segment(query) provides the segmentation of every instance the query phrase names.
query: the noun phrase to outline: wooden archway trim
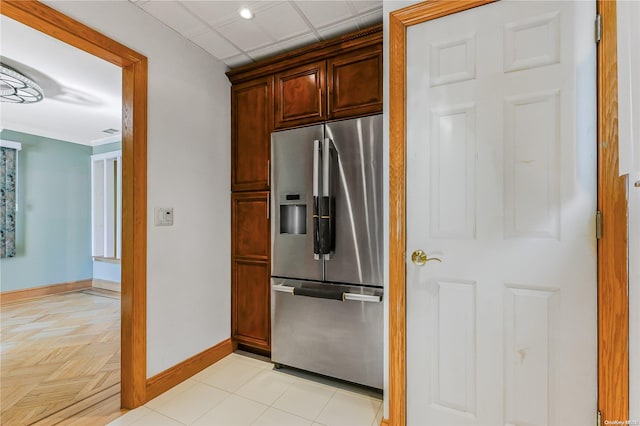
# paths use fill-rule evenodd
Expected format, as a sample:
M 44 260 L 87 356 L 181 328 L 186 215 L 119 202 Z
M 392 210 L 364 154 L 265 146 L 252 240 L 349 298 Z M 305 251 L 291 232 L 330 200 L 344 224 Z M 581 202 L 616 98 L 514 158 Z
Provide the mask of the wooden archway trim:
M 597 8 L 602 18 L 603 34 L 598 49 L 598 207 L 603 217 L 603 235 L 598 244 L 598 407 L 602 414 L 602 423 L 606 420 L 626 420 L 628 416 L 628 301 L 626 179 L 618 176 L 616 7 L 616 0 L 596 0 Z M 406 426 L 406 187 L 406 35 L 407 27 L 493 2 L 493 0 L 461 1 L 432 0 L 414 5 L 392 12 L 389 17 L 390 57 L 390 158 L 389 281 L 389 419 L 382 422 L 394 426 Z
M 122 67 L 122 150 L 123 166 L 122 189 L 122 232 L 121 287 L 122 291 L 121 314 L 121 407 L 134 408 L 146 402 L 146 216 L 147 208 L 146 204 L 147 124 L 147 58 L 85 25 L 39 2 L 30 0 L 3 0 L 0 12 L 8 17 L 118 66 Z

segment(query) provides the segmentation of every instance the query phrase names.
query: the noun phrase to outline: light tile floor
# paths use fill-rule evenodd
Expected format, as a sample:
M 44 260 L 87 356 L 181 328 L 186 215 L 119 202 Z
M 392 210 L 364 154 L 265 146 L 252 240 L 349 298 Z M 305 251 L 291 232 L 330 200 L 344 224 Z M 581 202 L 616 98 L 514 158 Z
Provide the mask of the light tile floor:
M 216 426 L 256 425 L 265 426 L 379 426 L 382 418 L 382 406 L 381 395 L 373 391 L 286 368 L 275 370 L 272 364 L 247 354 L 240 352 L 232 354 L 142 406 L 127 413 L 109 424 L 114 426 L 125 425 L 148 426 L 177 425 Z

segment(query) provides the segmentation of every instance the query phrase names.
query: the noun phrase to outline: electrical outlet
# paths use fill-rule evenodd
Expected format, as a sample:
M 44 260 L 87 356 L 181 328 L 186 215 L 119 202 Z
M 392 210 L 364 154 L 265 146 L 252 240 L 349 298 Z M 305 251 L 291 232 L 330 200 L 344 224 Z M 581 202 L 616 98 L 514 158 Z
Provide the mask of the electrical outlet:
M 155 226 L 173 226 L 173 208 L 155 208 Z

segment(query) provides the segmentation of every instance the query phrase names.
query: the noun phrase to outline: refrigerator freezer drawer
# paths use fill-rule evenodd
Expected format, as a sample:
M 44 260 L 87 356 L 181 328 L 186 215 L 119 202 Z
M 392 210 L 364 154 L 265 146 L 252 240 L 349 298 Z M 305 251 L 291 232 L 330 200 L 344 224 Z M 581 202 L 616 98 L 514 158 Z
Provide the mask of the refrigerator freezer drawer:
M 383 384 L 383 314 L 382 289 L 319 283 L 272 278 L 272 362 L 298 368 L 380 389 Z

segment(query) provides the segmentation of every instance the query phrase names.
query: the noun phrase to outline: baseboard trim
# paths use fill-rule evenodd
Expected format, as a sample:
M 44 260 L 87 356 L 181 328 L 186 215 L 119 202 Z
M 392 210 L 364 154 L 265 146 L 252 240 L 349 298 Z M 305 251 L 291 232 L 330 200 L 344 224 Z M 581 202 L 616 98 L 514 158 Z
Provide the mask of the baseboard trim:
M 182 362 L 148 379 L 146 386 L 146 402 L 161 394 L 233 352 L 234 347 L 230 338 L 229 338 L 206 350 L 189 358 Z
M 93 287 L 91 278 L 86 280 L 82 280 L 43 286 L 19 290 L 8 291 L 0 293 L 0 304 L 13 302 L 45 296 L 61 293 L 69 292 Z
M 93 279 L 92 281 L 92 285 L 95 289 L 96 288 L 113 291 L 121 293 L 121 283 L 119 282 L 105 280 L 99 279 Z

